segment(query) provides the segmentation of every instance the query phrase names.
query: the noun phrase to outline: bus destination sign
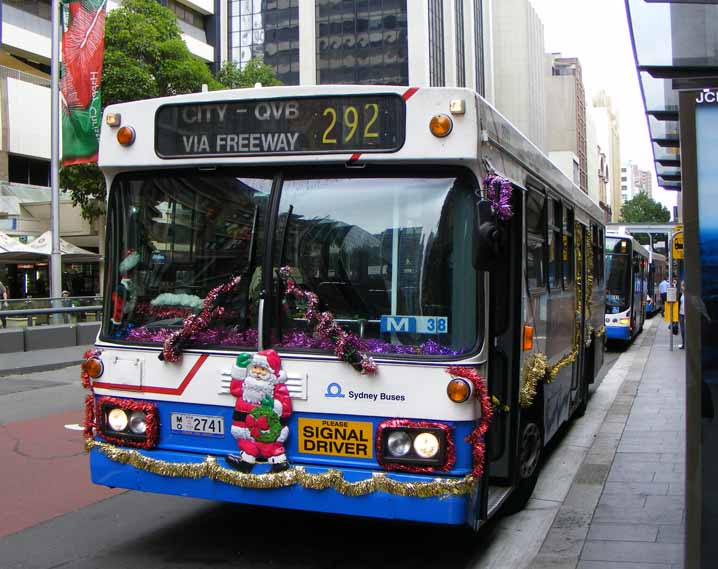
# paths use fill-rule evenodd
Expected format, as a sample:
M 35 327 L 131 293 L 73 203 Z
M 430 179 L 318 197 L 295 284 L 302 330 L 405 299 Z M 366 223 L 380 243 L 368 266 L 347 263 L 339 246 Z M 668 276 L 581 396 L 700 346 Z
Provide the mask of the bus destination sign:
M 405 138 L 405 103 L 399 95 L 385 94 L 257 100 L 205 102 L 190 104 L 170 104 L 162 106 L 157 110 L 155 149 L 160 158 L 208 157 L 321 153 L 362 152 L 380 151 L 391 152 L 398 150 L 403 146 Z

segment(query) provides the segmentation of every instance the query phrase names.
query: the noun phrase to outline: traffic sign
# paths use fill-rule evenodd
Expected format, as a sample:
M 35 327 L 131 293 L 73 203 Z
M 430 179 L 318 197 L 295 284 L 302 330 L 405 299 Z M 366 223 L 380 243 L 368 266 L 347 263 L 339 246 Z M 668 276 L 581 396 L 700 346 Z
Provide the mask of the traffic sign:
M 676 260 L 682 260 L 684 257 L 684 246 L 683 233 L 677 233 L 673 238 L 673 258 Z

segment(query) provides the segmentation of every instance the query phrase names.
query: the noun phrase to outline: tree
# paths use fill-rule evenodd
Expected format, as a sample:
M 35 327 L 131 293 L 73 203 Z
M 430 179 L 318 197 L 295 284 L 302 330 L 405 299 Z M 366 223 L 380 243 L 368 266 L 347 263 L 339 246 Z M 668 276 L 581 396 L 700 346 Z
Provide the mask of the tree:
M 205 63 L 191 54 L 183 40 L 174 13 L 155 0 L 125 0 L 120 7 L 108 13 L 106 19 L 102 87 L 102 107 L 112 104 L 157 97 L 197 92 L 206 84 L 212 90 L 233 87 L 253 86 L 257 81 L 267 85 L 279 84 L 270 68 L 259 62 L 250 61 L 242 72 L 233 65 L 225 65 L 215 79 Z M 103 177 L 95 163 L 64 167 L 60 173 L 60 185 L 70 190 L 74 205 L 82 207 L 83 218 L 92 219 L 104 213 L 106 191 Z
M 268 66 L 256 59 L 251 59 L 242 70 L 238 65 L 231 61 L 226 61 L 217 74 L 217 80 L 228 88 L 243 88 L 252 87 L 259 82 L 264 86 L 271 86 L 282 85 L 281 81 L 277 79 L 271 67 Z
M 622 205 L 621 210 L 621 222 L 628 223 L 667 223 L 670 219 L 670 213 L 666 207 L 650 198 L 645 192 L 639 192 L 636 196 Z

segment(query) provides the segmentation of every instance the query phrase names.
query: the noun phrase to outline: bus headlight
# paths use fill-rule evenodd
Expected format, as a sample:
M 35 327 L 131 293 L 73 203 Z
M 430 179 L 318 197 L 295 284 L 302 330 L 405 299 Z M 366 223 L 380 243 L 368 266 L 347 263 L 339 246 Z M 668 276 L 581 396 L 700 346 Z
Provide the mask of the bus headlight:
M 394 431 L 387 436 L 387 449 L 393 457 L 402 457 L 409 453 L 411 446 L 411 439 L 407 433 L 402 431 Z
M 146 421 L 146 416 L 144 412 L 140 411 L 135 411 L 130 415 L 129 422 L 129 427 L 132 432 L 136 434 L 140 435 L 145 433 L 147 428 Z
M 619 322 L 620 325 L 624 326 L 628 326 L 630 323 L 630 319 L 628 318 L 621 318 Z
M 453 441 L 453 428 L 446 424 L 424 421 L 415 421 L 404 419 L 394 419 L 385 421 L 379 424 L 376 437 L 376 454 L 378 462 L 387 470 L 398 470 L 424 472 L 430 472 L 434 470 L 451 470 L 455 461 L 455 447 Z
M 159 435 L 159 418 L 156 404 L 149 402 L 106 396 L 100 396 L 96 402 L 96 413 L 97 421 L 96 434 L 102 438 L 114 444 L 149 449 L 157 446 Z
M 417 455 L 423 458 L 432 458 L 436 456 L 440 449 L 439 439 L 432 433 L 428 432 L 424 432 L 418 434 L 415 438 L 413 444 L 413 448 Z
M 126 413 L 123 409 L 115 408 L 110 410 L 107 416 L 107 420 L 109 425 L 111 429 L 115 431 L 120 432 L 125 430 L 128 424 L 128 418 Z

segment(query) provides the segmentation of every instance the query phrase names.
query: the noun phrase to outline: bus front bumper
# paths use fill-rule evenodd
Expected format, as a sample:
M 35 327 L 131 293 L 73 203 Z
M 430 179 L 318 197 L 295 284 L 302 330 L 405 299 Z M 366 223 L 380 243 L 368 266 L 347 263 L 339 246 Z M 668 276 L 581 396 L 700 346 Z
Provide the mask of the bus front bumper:
M 338 484 L 323 490 L 310 489 L 298 483 L 276 488 L 248 488 L 220 480 L 222 472 L 232 477 L 236 473 L 221 456 L 215 459 L 220 471 L 220 477 L 198 476 L 190 472 L 207 461 L 207 457 L 190 453 L 157 450 L 147 451 L 116 447 L 117 452 L 140 458 L 129 462 L 140 463 L 136 467 L 124 460 L 113 460 L 96 447 L 89 450 L 92 481 L 97 484 L 118 488 L 263 506 L 357 516 L 453 525 L 462 525 L 467 523 L 472 494 L 463 491 L 458 495 L 447 492 L 435 497 L 404 496 L 382 490 L 371 491 L 366 494 L 357 487 L 348 488 L 353 482 L 372 481 L 376 471 L 365 469 L 332 468 L 342 476 L 336 477 L 351 484 Z M 437 486 L 440 479 L 452 484 L 459 484 L 464 479 L 457 477 L 440 478 L 393 472 L 384 475 L 392 481 L 417 484 L 430 482 Z M 304 466 L 300 473 L 316 480 L 316 475 L 324 474 L 330 469 L 322 467 Z M 266 465 L 256 466 L 259 472 L 266 472 Z
M 606 338 L 610 340 L 614 340 L 629 341 L 631 337 L 630 332 L 629 326 L 606 326 Z

